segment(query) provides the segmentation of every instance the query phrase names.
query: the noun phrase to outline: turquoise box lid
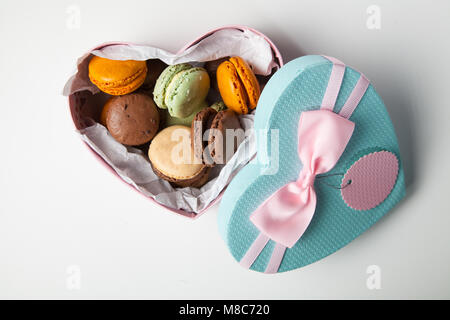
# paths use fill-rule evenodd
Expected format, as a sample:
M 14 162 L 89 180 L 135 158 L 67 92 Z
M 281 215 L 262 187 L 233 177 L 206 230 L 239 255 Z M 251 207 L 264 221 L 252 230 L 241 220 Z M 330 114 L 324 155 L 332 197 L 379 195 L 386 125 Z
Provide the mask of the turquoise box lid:
M 381 98 L 370 84 L 349 120 L 355 123 L 353 134 L 337 164 L 327 173 L 325 179 L 315 179 L 314 187 L 317 197 L 317 203 L 314 215 L 307 229 L 293 247 L 287 248 L 277 271 L 281 272 L 303 267 L 329 255 L 346 245 L 369 228 L 398 203 L 405 194 L 404 177 L 396 135 L 388 113 Z M 241 261 L 261 232 L 249 219 L 250 215 L 268 198 L 280 188 L 292 181 L 296 181 L 302 168 L 297 149 L 299 120 L 302 112 L 319 109 L 332 72 L 333 64 L 329 59 L 318 55 L 311 55 L 298 58 L 288 63 L 275 73 L 264 88 L 258 103 L 255 118 L 255 130 L 258 156 L 238 173 L 225 192 L 219 208 L 218 222 L 220 233 L 232 255 L 237 261 Z M 351 207 L 343 200 L 341 189 L 342 178 L 355 162 L 367 155 L 379 151 L 388 151 L 398 158 L 398 174 L 391 191 L 381 203 L 369 210 L 359 210 Z M 334 112 L 338 113 L 350 95 L 361 76 L 359 72 L 347 66 L 342 80 L 342 84 L 335 105 Z M 248 268 L 262 272 L 266 271 L 276 243 L 270 239 Z

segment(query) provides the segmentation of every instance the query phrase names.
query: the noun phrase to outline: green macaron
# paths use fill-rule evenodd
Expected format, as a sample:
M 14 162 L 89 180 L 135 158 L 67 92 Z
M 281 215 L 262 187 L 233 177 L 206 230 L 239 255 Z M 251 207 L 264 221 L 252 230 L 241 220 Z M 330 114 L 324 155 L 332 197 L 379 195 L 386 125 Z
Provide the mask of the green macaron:
M 156 102 L 157 106 L 163 109 L 168 109 L 164 101 L 165 99 L 166 89 L 168 85 L 171 81 L 174 76 L 181 71 L 186 70 L 192 68 L 192 66 L 185 63 L 183 64 L 172 65 L 165 68 L 156 81 L 153 93 L 155 104 Z
M 210 86 L 210 79 L 208 74 L 204 68 L 194 67 L 188 64 L 177 64 L 166 68 L 157 79 L 153 93 L 155 102 L 157 106 L 163 109 L 168 109 L 169 114 L 173 117 L 181 118 L 185 118 L 191 115 L 205 99 L 208 93 Z
M 166 127 L 174 125 L 178 125 L 191 126 L 192 121 L 196 114 L 202 110 L 208 107 L 208 105 L 205 100 L 198 105 L 190 115 L 184 118 L 180 118 L 171 116 L 168 112 L 169 111 L 163 111 L 168 113 L 166 115 L 165 125 Z

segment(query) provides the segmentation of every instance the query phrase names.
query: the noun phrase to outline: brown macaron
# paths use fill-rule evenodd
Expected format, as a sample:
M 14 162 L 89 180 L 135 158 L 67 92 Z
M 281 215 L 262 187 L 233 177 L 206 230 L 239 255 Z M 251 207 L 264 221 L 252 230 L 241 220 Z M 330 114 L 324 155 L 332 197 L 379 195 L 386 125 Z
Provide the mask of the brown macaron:
M 204 66 L 210 76 L 211 80 L 211 83 L 214 89 L 218 90 L 217 84 L 216 77 L 217 70 L 219 66 L 222 62 L 226 61 L 230 58 L 228 57 L 222 57 L 224 58 L 215 59 L 217 60 L 207 61 Z
M 153 97 L 153 90 L 157 80 L 160 75 L 168 65 L 163 62 L 162 60 L 158 59 L 150 59 L 146 61 L 147 67 L 147 74 L 145 79 L 138 91 L 146 94 L 150 96 L 151 97 Z
M 183 179 L 174 178 L 164 174 L 160 171 L 154 166 L 153 165 L 153 170 L 156 175 L 162 179 L 170 182 L 173 186 L 181 188 L 190 187 L 199 188 L 203 186 L 207 181 L 208 180 L 211 168 L 209 167 L 204 166 L 202 170 L 196 175 L 191 178 Z
M 113 97 L 107 101 L 104 107 L 106 111 L 106 126 L 113 137 L 119 142 L 125 145 L 136 146 L 144 144 L 150 141 L 158 131 L 160 119 L 158 111 L 154 102 L 149 96 L 141 93 L 134 93 L 125 95 Z
M 238 116 L 235 112 L 229 109 L 223 110 L 218 112 L 214 109 L 210 107 L 204 109 L 198 113 L 194 118 L 191 125 L 191 142 L 194 152 L 195 157 L 202 160 L 205 165 L 209 167 L 213 167 L 217 164 L 225 164 L 237 150 L 237 148 L 244 138 L 243 132 L 236 132 L 236 130 L 242 130 Z M 233 130 L 233 150 L 227 153 L 227 133 L 230 134 L 228 130 Z
M 205 140 L 205 132 L 211 128 L 212 123 L 218 112 L 214 109 L 209 107 L 202 110 L 195 115 L 191 125 L 191 142 L 195 157 L 202 160 L 204 164 L 211 167 L 214 166 L 214 159 L 211 158 L 209 152 L 204 152 L 208 145 L 208 141 Z
M 213 120 L 210 128 L 208 144 L 211 156 L 216 164 L 226 164 L 234 154 L 240 144 L 244 139 L 244 133 L 237 114 L 232 109 L 227 109 L 217 113 Z M 233 138 L 232 147 L 233 145 L 233 150 L 227 150 L 227 146 L 232 143 L 226 139 Z

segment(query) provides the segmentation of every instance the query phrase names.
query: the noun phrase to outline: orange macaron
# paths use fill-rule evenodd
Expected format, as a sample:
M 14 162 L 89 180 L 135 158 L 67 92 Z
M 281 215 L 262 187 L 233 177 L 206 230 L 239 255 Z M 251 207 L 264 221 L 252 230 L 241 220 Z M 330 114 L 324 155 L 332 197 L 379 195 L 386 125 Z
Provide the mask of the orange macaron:
M 226 61 L 222 62 L 219 66 L 216 74 L 218 87 L 223 100 L 227 107 L 240 114 L 247 114 L 250 109 L 255 109 L 261 92 L 260 87 L 255 75 L 247 62 L 240 57 L 235 56 Z
M 141 86 L 146 78 L 147 72 L 147 68 L 146 61 L 126 60 L 112 60 L 104 58 L 98 56 L 94 56 L 89 63 L 89 77 L 92 83 L 93 83 L 102 91 L 111 95 L 122 95 L 133 92 Z

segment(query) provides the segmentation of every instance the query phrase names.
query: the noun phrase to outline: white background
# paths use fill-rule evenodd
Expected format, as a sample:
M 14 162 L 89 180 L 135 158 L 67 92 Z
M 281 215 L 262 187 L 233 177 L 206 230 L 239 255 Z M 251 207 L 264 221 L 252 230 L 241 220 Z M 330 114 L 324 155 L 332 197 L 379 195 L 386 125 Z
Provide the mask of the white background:
M 449 202 L 450 160 L 450 64 L 449 59 L 450 1 L 298 1 L 245 1 L 241 0 L 215 1 L 15 1 L 1 1 L 0 8 L 0 153 L 0 298 L 260 298 L 283 299 L 326 298 L 450 298 L 450 207 Z M 126 186 L 98 163 L 75 134 L 62 88 L 74 70 L 76 59 L 93 46 L 108 41 L 119 40 L 152 44 L 174 51 L 206 31 L 227 24 L 246 24 L 266 33 L 279 47 L 286 61 L 305 54 L 325 54 L 334 56 L 365 73 L 385 101 L 398 135 L 406 176 L 408 197 L 375 226 L 345 248 L 325 259 L 299 270 L 270 276 L 244 270 L 232 258 L 218 233 L 216 205 L 195 222 L 167 212 Z M 381 290 L 368 290 L 366 268 L 377 264 L 381 270 Z M 381 30 L 371 30 L 366 27 L 369 5 L 378 5 L 381 11 Z M 69 286 L 76 270 L 81 272 L 79 289 Z M 80 12 L 79 29 L 71 18 L 78 8 Z

